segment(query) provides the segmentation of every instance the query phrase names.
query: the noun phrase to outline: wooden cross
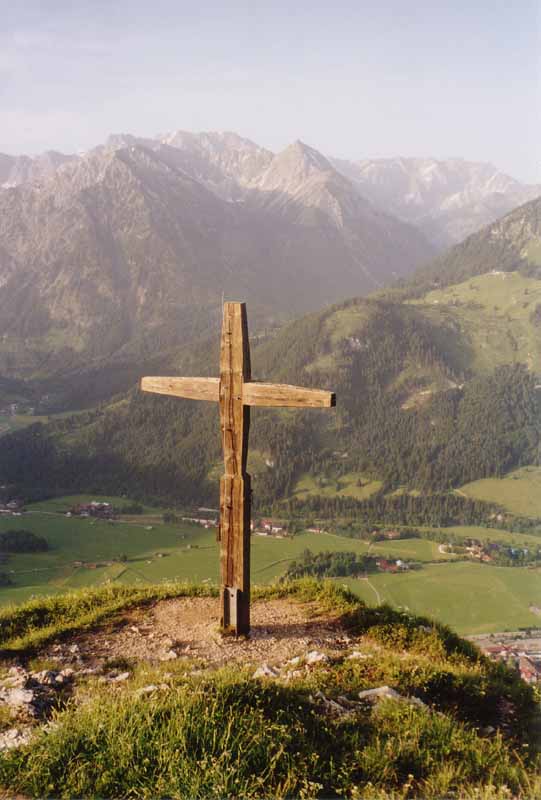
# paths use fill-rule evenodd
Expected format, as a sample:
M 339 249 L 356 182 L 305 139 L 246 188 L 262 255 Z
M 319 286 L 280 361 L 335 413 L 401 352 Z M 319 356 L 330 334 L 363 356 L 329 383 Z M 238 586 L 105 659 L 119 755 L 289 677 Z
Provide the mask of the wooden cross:
M 141 386 L 142 391 L 193 399 L 219 402 L 225 472 L 220 482 L 220 519 L 218 537 L 220 544 L 221 588 L 221 626 L 238 634 L 248 634 L 250 629 L 250 544 L 251 498 L 250 477 L 246 471 L 250 416 L 250 406 L 297 407 L 323 408 L 335 406 L 335 393 L 280 384 L 256 382 L 251 380 L 249 340 L 245 302 L 225 302 L 223 312 L 219 378 L 142 377 Z

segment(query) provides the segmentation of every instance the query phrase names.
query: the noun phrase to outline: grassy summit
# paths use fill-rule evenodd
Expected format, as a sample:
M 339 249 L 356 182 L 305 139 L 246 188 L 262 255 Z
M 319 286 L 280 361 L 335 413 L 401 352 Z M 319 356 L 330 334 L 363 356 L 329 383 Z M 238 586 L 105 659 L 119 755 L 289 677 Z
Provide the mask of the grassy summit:
M 534 693 L 513 672 L 484 658 L 477 649 L 440 624 L 382 607 L 370 609 L 348 592 L 326 583 L 299 582 L 255 592 L 253 637 L 249 642 L 220 640 L 214 621 L 202 619 L 198 609 L 211 607 L 207 589 L 177 585 L 139 588 L 115 587 L 30 602 L 0 614 L 0 632 L 5 658 L 17 656 L 29 669 L 49 657 L 74 651 L 72 687 L 50 724 L 35 723 L 36 735 L 29 743 L 0 756 L 0 782 L 6 792 L 38 797 L 85 797 L 262 798 L 266 797 L 435 798 L 529 798 L 538 796 Z M 149 649 L 167 627 L 193 646 L 163 663 L 144 652 L 136 659 L 130 646 L 141 646 L 146 625 Z M 367 703 L 358 693 L 386 685 L 400 696 Z M 124 642 L 125 659 L 96 655 L 106 639 L 109 656 Z M 92 674 L 82 672 L 88 663 L 95 664 Z

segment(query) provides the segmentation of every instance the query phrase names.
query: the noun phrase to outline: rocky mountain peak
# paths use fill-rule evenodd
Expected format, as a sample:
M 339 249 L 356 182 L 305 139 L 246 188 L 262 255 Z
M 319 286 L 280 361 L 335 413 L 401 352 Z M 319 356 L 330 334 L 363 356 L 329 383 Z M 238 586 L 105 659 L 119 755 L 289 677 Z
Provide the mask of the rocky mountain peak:
M 395 157 L 397 158 L 367 159 L 355 162 L 333 159 L 334 167 L 350 179 L 361 194 L 377 206 L 402 219 L 418 226 L 440 248 L 456 243 L 522 204 L 541 194 L 541 186 L 525 185 L 488 163 L 455 158 L 448 159 Z
M 261 177 L 258 183 L 258 188 L 267 191 L 284 191 L 290 194 L 295 193 L 301 184 L 315 177 L 321 178 L 322 176 L 335 174 L 335 170 L 327 158 L 317 151 L 299 140 L 297 140 L 275 156 L 266 171 Z
M 250 140 L 242 137 L 233 132 L 208 132 L 194 133 L 181 130 L 159 136 L 158 141 L 161 145 L 175 149 L 179 155 L 184 169 L 195 178 L 204 182 L 212 191 L 227 200 L 237 200 L 242 198 L 244 190 L 253 185 L 272 160 L 274 154 Z
M 11 188 L 25 183 L 38 181 L 49 178 L 57 169 L 70 162 L 77 160 L 78 156 L 65 154 L 51 150 L 36 156 L 21 155 L 15 156 L 0 154 L 0 188 Z

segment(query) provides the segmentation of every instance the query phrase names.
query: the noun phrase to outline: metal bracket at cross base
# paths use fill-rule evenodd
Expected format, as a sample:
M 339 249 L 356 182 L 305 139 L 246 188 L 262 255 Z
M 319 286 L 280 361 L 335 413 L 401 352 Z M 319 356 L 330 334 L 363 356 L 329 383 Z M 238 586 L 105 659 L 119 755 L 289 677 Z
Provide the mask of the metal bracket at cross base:
M 231 630 L 238 634 L 249 633 L 249 607 L 244 608 L 247 603 L 247 598 L 243 598 L 243 592 L 239 588 L 224 586 L 222 596 L 222 613 L 223 617 L 222 624 L 224 631 Z

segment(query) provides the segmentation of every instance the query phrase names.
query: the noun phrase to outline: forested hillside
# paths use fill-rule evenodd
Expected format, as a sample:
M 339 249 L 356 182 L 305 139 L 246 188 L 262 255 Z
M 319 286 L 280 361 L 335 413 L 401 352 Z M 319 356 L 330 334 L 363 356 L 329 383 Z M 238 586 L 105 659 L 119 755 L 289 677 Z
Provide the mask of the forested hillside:
M 253 349 L 253 371 L 256 378 L 333 388 L 339 401 L 334 411 L 298 411 L 254 410 L 251 439 L 255 497 L 262 508 L 279 498 L 294 497 L 299 476 L 309 474 L 339 482 L 344 474 L 379 479 L 385 492 L 404 486 L 429 491 L 444 490 L 478 478 L 502 474 L 516 466 L 537 461 L 541 436 L 541 394 L 535 374 L 517 357 L 513 364 L 487 358 L 487 348 L 458 316 L 462 306 L 357 299 L 300 319 Z M 161 498 L 174 502 L 216 502 L 220 452 L 217 408 L 212 404 L 148 396 L 135 389 L 128 395 L 97 409 L 44 426 L 38 425 L 1 440 L 0 479 L 29 490 L 69 491 L 79 489 Z M 216 374 L 218 361 L 217 343 L 214 339 L 190 352 L 176 354 L 171 374 Z M 485 361 L 478 363 L 476 348 L 484 353 Z M 488 283 L 500 280 L 499 276 L 485 276 Z
M 461 242 L 439 256 L 403 284 L 406 292 L 422 294 L 436 284 L 443 287 L 458 283 L 472 277 L 495 271 L 520 271 L 523 275 L 540 277 L 541 271 L 541 196 L 513 210 L 510 213 Z
M 331 411 L 253 410 L 249 469 L 254 477 L 254 496 L 262 509 L 284 499 L 317 510 L 314 497 L 345 496 L 356 501 L 397 490 L 444 491 L 481 478 L 499 476 L 516 467 L 539 463 L 541 435 L 541 200 L 527 204 L 450 251 L 403 288 L 370 298 L 349 300 L 253 338 L 252 359 L 254 378 L 333 389 L 338 396 L 337 408 Z M 166 500 L 175 503 L 216 502 L 221 459 L 217 409 L 210 404 L 148 396 L 135 388 L 87 412 L 3 437 L 0 452 L 0 481 L 26 492 L 88 490 Z M 135 362 L 126 374 L 111 361 L 107 366 L 107 382 L 72 373 L 72 383 L 82 397 L 91 397 L 95 386 L 106 386 L 102 398 L 121 388 L 122 380 L 135 381 L 140 374 L 217 375 L 218 365 L 218 333 L 204 334 L 203 327 L 185 347 L 160 348 L 147 363 Z

